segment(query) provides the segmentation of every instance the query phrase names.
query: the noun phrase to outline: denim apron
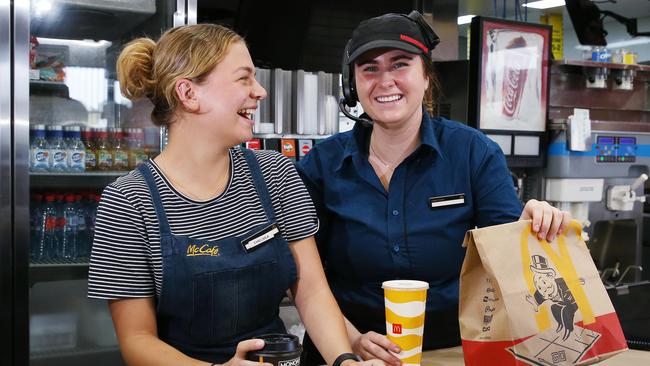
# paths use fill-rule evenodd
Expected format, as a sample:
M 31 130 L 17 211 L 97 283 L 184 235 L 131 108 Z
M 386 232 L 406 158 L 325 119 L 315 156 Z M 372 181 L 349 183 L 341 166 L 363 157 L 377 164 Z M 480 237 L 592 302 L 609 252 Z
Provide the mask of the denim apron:
M 287 332 L 279 316 L 279 305 L 287 290 L 297 280 L 297 271 L 294 259 L 287 242 L 279 231 L 273 230 L 268 235 L 270 226 L 277 224 L 270 196 L 254 153 L 247 149 L 242 149 L 268 222 L 254 227 L 245 234 L 212 241 L 194 239 L 186 236 L 172 234 L 154 179 L 148 164 L 142 164 L 139 168 L 149 188 L 159 223 L 162 259 L 162 290 L 157 302 L 157 325 L 159 338 L 190 357 L 213 363 L 223 363 L 234 355 L 237 343 L 261 334 Z M 249 243 L 249 250 L 241 243 Z M 251 248 L 251 243 L 260 243 Z

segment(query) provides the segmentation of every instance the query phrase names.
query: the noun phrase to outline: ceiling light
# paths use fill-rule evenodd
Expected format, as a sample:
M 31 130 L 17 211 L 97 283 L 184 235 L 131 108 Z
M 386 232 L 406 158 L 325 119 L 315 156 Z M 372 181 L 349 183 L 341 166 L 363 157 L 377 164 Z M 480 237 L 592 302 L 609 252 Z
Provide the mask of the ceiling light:
M 75 40 L 59 39 L 39 37 L 37 39 L 40 44 L 62 45 L 73 46 L 91 47 L 98 48 L 107 48 L 113 44 L 110 41 L 102 40 L 97 41 L 91 40 Z
M 34 8 L 35 12 L 40 13 L 44 13 L 49 11 L 52 9 L 52 5 L 51 1 L 45 0 L 40 0 L 35 3 Z
M 457 24 L 460 25 L 471 23 L 471 19 L 477 15 L 469 14 L 471 15 L 467 15 L 459 16 L 457 19 Z
M 542 1 L 537 1 L 531 2 L 524 4 L 522 4 L 522 6 L 531 8 L 540 9 L 544 9 L 562 6 L 566 5 L 564 0 L 540 0 Z

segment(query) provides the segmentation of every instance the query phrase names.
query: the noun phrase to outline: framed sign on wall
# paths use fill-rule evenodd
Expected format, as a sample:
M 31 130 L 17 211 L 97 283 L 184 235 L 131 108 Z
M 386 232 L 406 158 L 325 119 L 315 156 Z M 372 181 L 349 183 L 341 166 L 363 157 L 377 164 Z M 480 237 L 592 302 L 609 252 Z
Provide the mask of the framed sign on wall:
M 551 38 L 551 27 L 547 25 L 535 24 L 475 16 L 472 20 L 471 29 L 468 122 L 474 127 L 482 131 L 501 146 L 510 167 L 534 167 L 544 165 L 543 152 L 548 110 L 548 103 Z

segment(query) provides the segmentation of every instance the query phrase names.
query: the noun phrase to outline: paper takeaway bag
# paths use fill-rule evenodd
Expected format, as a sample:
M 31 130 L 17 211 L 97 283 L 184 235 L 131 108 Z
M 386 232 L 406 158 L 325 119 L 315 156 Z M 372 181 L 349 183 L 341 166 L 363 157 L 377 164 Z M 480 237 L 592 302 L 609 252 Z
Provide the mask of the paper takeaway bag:
M 560 236 L 551 243 L 540 241 L 531 232 L 531 220 L 467 231 L 464 243 L 467 249 L 460 280 L 460 327 L 465 364 L 469 366 L 545 365 L 587 365 L 612 356 L 628 348 L 617 316 L 598 274 L 595 265 L 581 236 L 581 229 L 577 221 L 572 221 L 567 233 Z

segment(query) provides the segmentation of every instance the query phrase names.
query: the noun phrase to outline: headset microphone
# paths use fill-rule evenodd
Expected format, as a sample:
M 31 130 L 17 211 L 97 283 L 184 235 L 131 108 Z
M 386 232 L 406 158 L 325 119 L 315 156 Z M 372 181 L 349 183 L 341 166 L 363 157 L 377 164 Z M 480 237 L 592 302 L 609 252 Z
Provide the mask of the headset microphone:
M 347 117 L 352 120 L 362 123 L 365 125 L 372 125 L 373 121 L 369 119 L 355 116 L 348 112 L 346 108 L 345 107 L 346 103 L 346 99 L 345 98 L 341 98 L 339 102 L 339 108 L 342 113 Z

